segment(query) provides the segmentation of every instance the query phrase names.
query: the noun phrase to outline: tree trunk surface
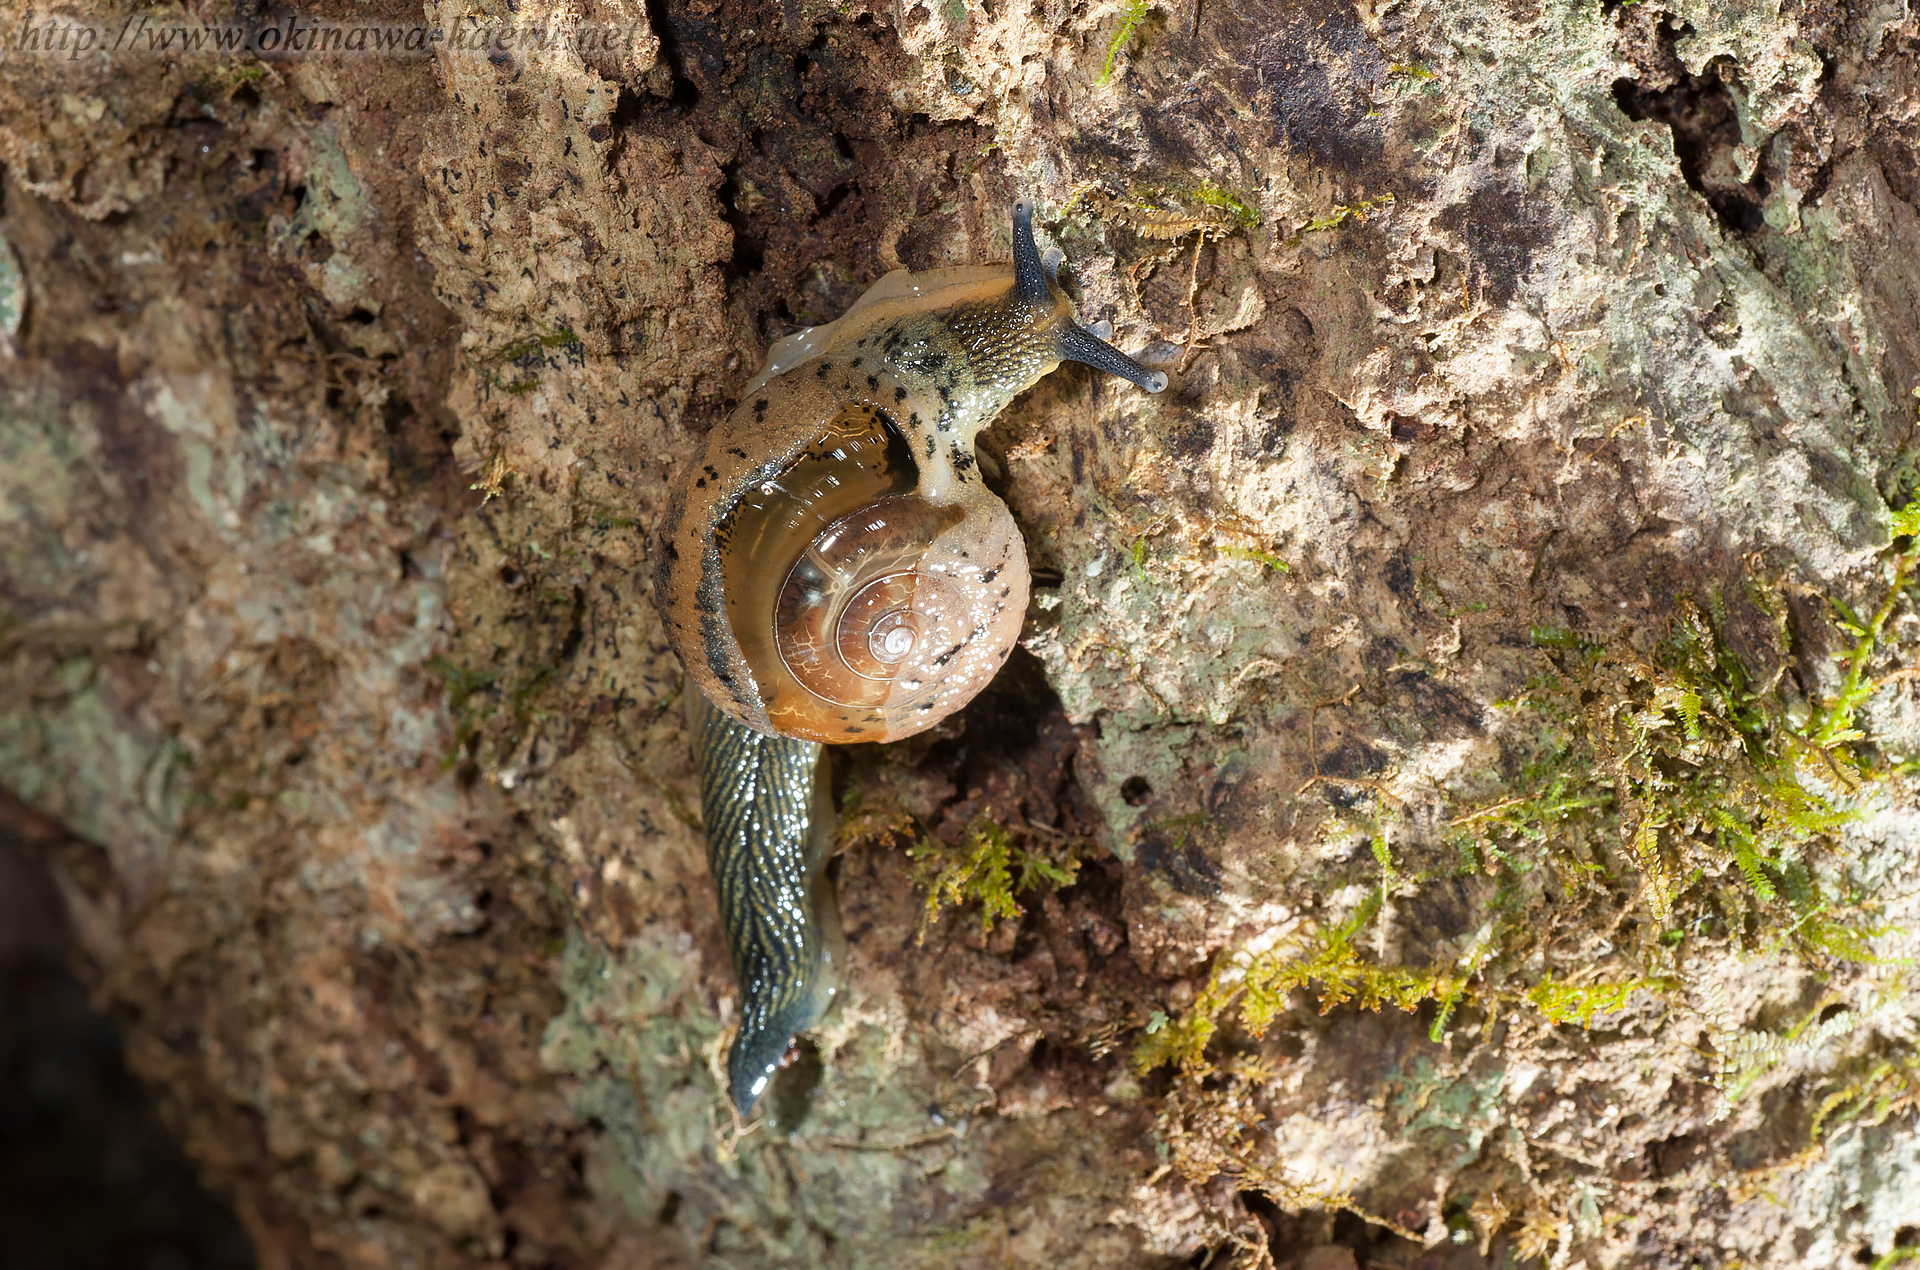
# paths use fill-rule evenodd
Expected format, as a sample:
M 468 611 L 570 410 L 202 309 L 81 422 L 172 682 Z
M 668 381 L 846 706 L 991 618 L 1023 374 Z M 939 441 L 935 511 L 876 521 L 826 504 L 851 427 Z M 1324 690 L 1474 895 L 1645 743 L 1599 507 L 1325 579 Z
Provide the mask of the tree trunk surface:
M 264 1267 L 1125 1266 L 1771 1266 L 1894 1265 L 1920 1225 L 1920 1082 L 1909 936 L 1920 916 L 1913 445 L 1920 366 L 1920 17 L 1887 0 L 1393 0 L 1319 6 L 1212 0 L 603 0 L 183 8 L 8 11 L 0 96 L 0 759 L 8 822 L 49 864 L 99 1002 L 125 1020 L 129 1059 L 211 1186 L 234 1203 Z M 1022 195 L 1088 319 L 1173 381 L 1159 397 L 1068 366 L 1018 400 L 983 438 L 989 474 L 1026 534 L 1037 580 L 1021 651 L 974 706 L 917 740 L 842 755 L 836 888 L 850 947 L 849 987 L 751 1125 L 726 1106 L 722 1058 L 739 1005 L 707 873 L 676 662 L 652 604 L 652 533 L 669 482 L 783 333 L 835 317 L 886 271 L 1006 260 Z M 573 24 L 625 32 L 612 47 L 444 40 L 433 54 L 159 52 L 144 31 L 321 20 L 484 33 Z M 136 36 L 117 51 L 25 48 L 33 33 L 76 20 Z

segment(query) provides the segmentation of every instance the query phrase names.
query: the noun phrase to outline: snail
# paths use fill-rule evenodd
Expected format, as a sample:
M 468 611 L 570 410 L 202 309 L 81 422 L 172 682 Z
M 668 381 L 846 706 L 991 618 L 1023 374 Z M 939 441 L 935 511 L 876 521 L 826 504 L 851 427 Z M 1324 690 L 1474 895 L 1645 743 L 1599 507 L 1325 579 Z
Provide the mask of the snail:
M 1014 263 L 887 274 L 836 320 L 777 340 L 737 406 L 672 485 L 660 528 L 654 594 L 670 640 L 696 689 L 688 706 L 711 868 L 744 1006 L 728 1059 L 729 1094 L 743 1116 L 752 1109 L 799 1033 L 815 1024 L 837 992 L 844 952 L 825 866 L 833 830 L 823 745 L 897 740 L 925 730 L 969 702 L 1002 666 L 1017 640 L 1028 602 L 1029 574 L 1023 541 L 1008 509 L 981 481 L 974 438 L 1012 399 L 1064 361 L 1083 362 L 1157 394 L 1167 381 L 1108 344 L 1110 327 L 1083 328 L 1057 278 L 1062 252 L 1038 253 L 1026 200 L 1013 207 Z

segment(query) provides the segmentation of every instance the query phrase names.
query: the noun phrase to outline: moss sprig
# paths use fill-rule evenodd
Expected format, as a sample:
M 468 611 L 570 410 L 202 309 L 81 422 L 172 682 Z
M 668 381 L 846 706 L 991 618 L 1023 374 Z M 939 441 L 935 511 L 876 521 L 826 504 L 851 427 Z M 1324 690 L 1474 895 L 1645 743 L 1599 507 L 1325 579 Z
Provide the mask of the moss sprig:
M 1011 829 L 981 816 L 970 824 L 961 844 L 955 848 L 928 837 L 909 847 L 910 876 L 925 895 L 918 939 L 922 942 L 945 908 L 977 905 L 982 934 L 991 933 L 998 921 L 1018 921 L 1024 911 L 1015 897 L 1046 887 L 1057 889 L 1072 885 L 1080 868 L 1079 844 L 1068 838 L 1047 842 L 1029 828 Z

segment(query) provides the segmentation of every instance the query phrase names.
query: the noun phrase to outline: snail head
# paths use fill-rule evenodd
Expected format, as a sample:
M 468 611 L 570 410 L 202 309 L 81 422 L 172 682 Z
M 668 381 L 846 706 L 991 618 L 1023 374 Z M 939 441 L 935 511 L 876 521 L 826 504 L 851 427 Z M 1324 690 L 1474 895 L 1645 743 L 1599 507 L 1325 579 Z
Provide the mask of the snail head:
M 1014 282 L 1011 300 L 1036 330 L 1048 337 L 1059 360 L 1080 363 L 1120 377 L 1151 393 L 1160 393 L 1167 385 L 1166 374 L 1148 369 L 1105 341 L 1111 330 L 1104 322 L 1091 329 L 1078 324 L 1072 303 L 1056 277 L 1065 255 L 1057 246 L 1040 254 L 1032 229 L 1033 201 L 1023 198 L 1014 205 Z

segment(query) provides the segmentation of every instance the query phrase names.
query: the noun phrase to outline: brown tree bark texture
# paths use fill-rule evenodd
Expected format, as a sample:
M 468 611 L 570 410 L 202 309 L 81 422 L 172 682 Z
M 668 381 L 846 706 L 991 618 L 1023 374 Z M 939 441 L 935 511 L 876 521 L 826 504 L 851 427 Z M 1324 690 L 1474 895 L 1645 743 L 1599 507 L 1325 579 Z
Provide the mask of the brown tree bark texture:
M 631 46 L 401 57 L 19 56 L 0 61 L 0 782 L 72 836 L 41 835 L 101 999 L 129 1020 L 130 1060 L 271 1266 L 1161 1266 L 1204 1255 L 1338 1266 L 1341 1246 L 1383 1265 L 1830 1265 L 1885 1256 L 1920 1215 L 1920 1144 L 1898 1084 L 1917 1011 L 1895 946 L 1825 971 L 1702 919 L 1664 970 L 1621 959 L 1660 942 L 1620 842 L 1590 872 L 1448 867 L 1462 808 L 1493 805 L 1533 744 L 1506 706 L 1572 633 L 1635 648 L 1761 576 L 1785 599 L 1794 693 L 1830 699 L 1848 646 L 1826 598 L 1871 609 L 1885 587 L 1891 478 L 1912 435 L 1920 350 L 1920 19 L 1885 0 L 1273 2 L 428 0 L 427 24 L 567 19 L 639 29 Z M 928 738 L 849 756 L 837 884 L 853 954 L 849 993 L 812 1042 L 780 1126 L 738 1126 L 718 1091 L 735 994 L 706 875 L 674 662 L 650 602 L 649 536 L 667 481 L 784 331 L 833 317 L 885 271 L 1007 259 L 1010 203 L 1029 194 L 1083 308 L 1174 381 L 1160 398 L 1066 367 L 1014 404 L 986 441 L 1040 575 L 1023 650 L 988 697 Z M 1650 984 L 1575 1022 L 1518 1005 L 1375 1012 L 1299 991 L 1272 1025 L 1222 1033 L 1206 1072 L 1136 1071 L 1129 1053 L 1206 1004 L 1223 968 L 1347 920 L 1370 900 L 1369 964 L 1481 968 L 1495 929 L 1526 985 L 1639 975 Z M 986 823 L 1081 860 L 1074 886 L 1021 893 L 1025 915 L 986 934 L 966 907 L 927 928 L 905 845 L 964 853 Z M 1832 840 L 1884 943 L 1912 918 L 1917 834 L 1908 786 L 1892 778 Z M 1889 682 L 1863 714 L 1887 754 L 1915 732 L 1910 682 Z M 1882 1110 L 1830 1133 L 1814 1113 L 1849 1090 L 1886 1091 Z M 267 21 L 266 9 L 161 4 L 152 21 Z M 1904 601 L 1888 617 L 1878 672 L 1920 642 Z M 315 16 L 418 23 L 406 5 L 334 6 Z

